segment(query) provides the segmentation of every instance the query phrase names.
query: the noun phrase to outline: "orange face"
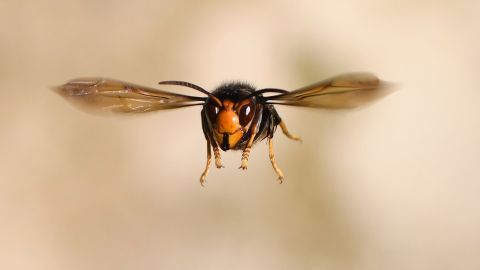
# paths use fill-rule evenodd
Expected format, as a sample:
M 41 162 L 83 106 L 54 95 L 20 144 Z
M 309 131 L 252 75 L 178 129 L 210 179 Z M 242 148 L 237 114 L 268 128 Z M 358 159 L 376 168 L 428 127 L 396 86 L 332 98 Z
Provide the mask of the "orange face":
M 230 100 L 226 100 L 222 101 L 222 107 L 220 108 L 214 104 L 207 105 L 208 115 L 212 124 L 214 137 L 216 141 L 222 150 L 234 149 L 241 140 L 246 132 L 247 132 L 254 115 L 254 105 L 252 99 L 246 99 L 236 103 Z

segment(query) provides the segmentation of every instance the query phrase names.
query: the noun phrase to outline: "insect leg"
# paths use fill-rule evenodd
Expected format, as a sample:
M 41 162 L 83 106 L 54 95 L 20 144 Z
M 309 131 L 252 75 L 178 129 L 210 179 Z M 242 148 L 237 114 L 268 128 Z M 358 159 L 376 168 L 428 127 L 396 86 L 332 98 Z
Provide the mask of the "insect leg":
M 249 136 L 250 136 L 244 149 L 242 153 L 241 165 L 240 165 L 239 169 L 243 169 L 243 170 L 247 169 L 248 165 L 248 161 L 251 149 L 253 145 L 258 134 L 259 130 L 262 125 L 264 113 L 263 112 L 264 108 L 264 104 L 257 104 L 255 111 L 255 115 L 253 119 L 252 118 L 252 123 L 249 130 Z
M 244 170 L 247 169 L 248 165 L 248 161 L 250 153 L 254 140 L 256 133 L 254 134 L 252 134 L 245 148 L 242 153 L 241 165 L 239 168 Z
M 299 141 L 301 142 L 302 141 L 300 137 L 292 134 L 289 132 L 284 121 L 281 118 L 273 106 L 270 105 L 268 108 L 271 114 L 272 120 L 273 125 L 275 126 L 279 125 L 281 128 L 283 133 L 289 138 L 293 140 Z M 272 137 L 275 130 L 274 128 L 271 128 L 270 135 L 270 137 Z
M 280 183 L 283 183 L 284 175 L 280 168 L 278 166 L 275 159 L 273 147 L 273 139 L 269 137 L 268 136 L 269 152 L 269 157 L 273 168 L 276 174 L 278 175 L 278 179 Z
M 215 144 L 214 143 L 213 149 L 215 160 L 215 164 L 218 169 L 223 168 L 224 166 L 223 167 L 221 158 L 220 154 L 220 150 L 219 147 Z
M 298 136 L 291 134 L 288 130 L 284 121 L 282 119 L 279 124 L 281 128 L 284 135 L 293 140 L 302 142 L 301 138 Z
M 206 176 L 208 175 L 209 169 L 211 162 L 211 145 L 209 140 L 207 140 L 207 160 L 205 169 L 202 174 L 200 178 L 200 183 L 203 187 L 206 180 Z
M 215 160 L 215 164 L 217 168 L 222 168 L 223 166 L 221 160 L 220 154 L 220 150 L 216 142 L 213 137 L 212 132 L 213 132 L 211 127 L 208 123 L 206 114 L 205 109 L 202 109 L 201 113 L 202 127 L 205 137 L 205 138 L 210 146 L 210 143 L 213 149 Z M 206 153 L 209 154 L 210 152 Z

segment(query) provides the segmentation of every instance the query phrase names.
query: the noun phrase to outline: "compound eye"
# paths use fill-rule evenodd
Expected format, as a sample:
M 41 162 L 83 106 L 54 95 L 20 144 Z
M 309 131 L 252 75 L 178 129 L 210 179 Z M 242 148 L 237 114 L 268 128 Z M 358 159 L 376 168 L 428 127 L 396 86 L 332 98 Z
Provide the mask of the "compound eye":
M 220 108 L 213 103 L 208 103 L 207 106 L 206 111 L 207 109 L 207 114 L 211 122 L 215 122 L 217 116 L 220 110 Z
M 239 111 L 239 116 L 240 124 L 243 126 L 245 126 L 252 120 L 254 112 L 253 114 L 253 112 L 254 110 L 252 102 L 249 102 L 241 107 Z

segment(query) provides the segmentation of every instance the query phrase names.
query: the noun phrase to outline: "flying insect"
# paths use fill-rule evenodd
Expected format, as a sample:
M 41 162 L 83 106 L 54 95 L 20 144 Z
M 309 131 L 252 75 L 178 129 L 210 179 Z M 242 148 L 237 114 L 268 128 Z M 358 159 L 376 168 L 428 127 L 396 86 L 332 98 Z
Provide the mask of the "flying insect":
M 258 142 L 267 139 L 269 148 L 269 158 L 280 183 L 284 181 L 284 174 L 277 164 L 275 158 L 272 139 L 278 125 L 287 137 L 293 140 L 300 141 L 300 137 L 291 134 L 286 125 L 275 109 L 275 105 L 284 105 L 304 107 L 332 109 L 344 109 L 353 108 L 366 104 L 383 96 L 390 92 L 386 84 L 370 73 L 347 73 L 292 91 L 274 88 L 256 89 L 247 83 L 224 83 L 211 92 L 199 86 L 185 81 L 161 81 L 159 85 L 174 85 L 192 88 L 205 96 L 197 96 L 185 95 L 163 90 L 142 86 L 118 80 L 103 78 L 85 78 L 75 79 L 53 89 L 68 100 L 84 109 L 98 109 L 121 113 L 142 113 L 193 106 L 202 106 L 201 115 L 202 127 L 207 146 L 207 159 L 205 167 L 200 177 L 200 182 L 203 187 L 212 161 L 212 149 L 216 168 L 223 168 L 220 151 L 242 150 L 240 169 L 247 170 L 250 153 L 253 145 Z

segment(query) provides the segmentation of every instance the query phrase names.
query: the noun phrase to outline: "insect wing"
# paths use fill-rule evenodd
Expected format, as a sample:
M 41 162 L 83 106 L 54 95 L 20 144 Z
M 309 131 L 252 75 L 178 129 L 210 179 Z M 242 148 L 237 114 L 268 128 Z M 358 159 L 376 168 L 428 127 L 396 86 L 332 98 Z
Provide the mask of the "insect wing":
M 354 108 L 371 102 L 390 93 L 391 90 L 386 83 L 381 81 L 375 76 L 369 73 L 350 73 L 337 76 L 303 88 L 283 94 L 268 97 L 268 103 L 275 104 L 320 108 L 339 109 Z
M 198 105 L 203 105 L 206 98 L 183 95 L 115 80 L 102 78 L 82 78 L 72 80 L 63 85 L 54 88 L 55 91 L 75 105 L 87 110 L 108 111 L 124 113 L 139 113 L 160 110 L 170 109 Z

